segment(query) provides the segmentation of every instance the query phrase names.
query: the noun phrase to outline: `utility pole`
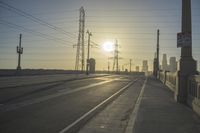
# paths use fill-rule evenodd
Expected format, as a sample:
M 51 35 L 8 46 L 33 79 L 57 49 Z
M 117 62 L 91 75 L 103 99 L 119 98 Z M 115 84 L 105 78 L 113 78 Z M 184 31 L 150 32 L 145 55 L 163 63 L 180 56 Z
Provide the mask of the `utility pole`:
M 119 56 L 118 43 L 116 39 L 116 52 L 117 56 L 116 54 L 117 66 L 117 73 L 119 70 L 119 63 L 118 65 L 119 61 L 118 63 L 119 59 Z
M 160 65 L 159 60 L 159 40 L 160 32 L 158 28 L 157 33 L 157 65 L 156 76 L 157 76 L 160 69 L 160 66 L 159 63 Z
M 17 70 L 21 70 L 21 54 L 23 54 L 23 47 L 21 47 L 21 42 L 22 34 L 20 34 L 19 41 L 19 46 L 17 46 L 16 51 L 17 49 L 18 57 L 18 63 Z
M 110 65 L 109 58 L 108 56 L 108 74 L 110 70 Z
M 129 69 L 131 73 L 132 60 L 131 58 L 130 61 L 130 69 Z
M 91 31 L 90 33 L 89 30 L 87 30 L 88 38 L 88 50 L 87 57 L 87 61 L 86 74 L 89 75 L 89 69 L 90 61 L 89 63 L 90 51 L 90 38 L 92 35 Z

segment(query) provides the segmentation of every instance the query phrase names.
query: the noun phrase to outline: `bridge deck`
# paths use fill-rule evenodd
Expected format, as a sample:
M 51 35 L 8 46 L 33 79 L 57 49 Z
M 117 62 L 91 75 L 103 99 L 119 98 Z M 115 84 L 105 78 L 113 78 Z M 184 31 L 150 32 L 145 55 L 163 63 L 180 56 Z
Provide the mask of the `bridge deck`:
M 115 102 L 104 109 L 104 111 L 100 113 L 94 118 L 89 121 L 80 131 L 80 133 L 88 133 L 93 132 L 100 133 L 121 132 L 124 124 L 119 117 L 124 114 L 119 113 L 119 107 L 122 107 L 121 112 L 126 112 L 127 100 L 122 100 L 129 98 L 129 101 L 135 102 L 135 107 L 133 110 L 132 115 L 130 115 L 130 119 L 124 132 L 127 133 L 200 133 L 200 117 L 188 107 L 185 105 L 178 103 L 174 101 L 173 92 L 158 80 L 152 77 L 149 77 L 145 85 L 143 85 L 144 89 L 143 94 L 138 97 L 140 97 L 139 108 L 135 109 L 138 104 L 135 99 L 136 95 L 139 95 L 138 91 L 136 91 L 136 87 L 137 88 L 141 89 L 141 86 L 136 84 L 132 86 L 131 90 L 129 90 L 124 94 L 118 98 Z M 130 99 L 130 94 L 132 93 L 132 97 Z M 110 117 L 112 116 L 118 116 L 116 117 Z M 144 84 L 142 82 L 139 83 Z M 129 92 L 132 90 L 133 92 Z M 115 124 L 120 123 L 122 124 Z M 103 117 L 106 116 L 106 118 Z

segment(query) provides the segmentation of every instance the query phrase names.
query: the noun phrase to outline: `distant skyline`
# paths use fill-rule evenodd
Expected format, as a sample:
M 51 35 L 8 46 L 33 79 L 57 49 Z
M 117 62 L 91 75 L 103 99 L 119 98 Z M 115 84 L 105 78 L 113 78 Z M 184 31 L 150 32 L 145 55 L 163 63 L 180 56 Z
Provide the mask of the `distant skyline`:
M 174 56 L 178 61 L 180 58 L 180 48 L 176 48 L 176 34 L 181 31 L 181 4 L 182 0 L 101 0 L 0 0 L 8 4 L 29 14 L 64 30 L 65 34 L 52 29 L 27 18 L 7 9 L 0 3 L 0 69 L 15 69 L 17 66 L 17 58 L 16 47 L 19 42 L 19 34 L 22 33 L 22 47 L 24 48 L 24 52 L 22 56 L 22 68 L 27 68 L 36 69 L 40 68 L 47 69 L 66 69 L 73 70 L 75 66 L 76 48 L 72 46 L 77 44 L 79 12 L 79 8 L 83 6 L 86 13 L 86 19 L 85 32 L 88 28 L 92 33 L 91 41 L 99 45 L 98 49 L 92 46 L 90 56 L 96 60 L 97 70 L 107 70 L 108 58 L 114 55 L 110 52 L 103 50 L 102 45 L 108 41 L 114 42 L 116 38 L 120 46 L 119 50 L 120 50 L 119 56 L 122 58 L 119 62 L 120 67 L 125 64 L 129 63 L 129 60 L 132 59 L 132 70 L 135 70 L 136 66 L 142 66 L 142 60 L 148 60 L 149 70 L 152 70 L 153 60 L 156 50 L 156 37 L 157 29 L 160 29 L 160 62 L 162 62 L 162 55 L 166 52 L 169 63 L 169 58 Z M 191 0 L 192 4 L 192 17 L 193 49 L 193 58 L 198 61 L 198 71 L 200 67 L 200 0 Z M 85 44 L 87 44 L 87 36 L 85 33 Z M 112 60 L 109 60 L 109 61 L 112 66 Z M 125 69 L 130 67 L 125 65 Z M 32 30 L 32 32 L 28 31 L 27 29 Z

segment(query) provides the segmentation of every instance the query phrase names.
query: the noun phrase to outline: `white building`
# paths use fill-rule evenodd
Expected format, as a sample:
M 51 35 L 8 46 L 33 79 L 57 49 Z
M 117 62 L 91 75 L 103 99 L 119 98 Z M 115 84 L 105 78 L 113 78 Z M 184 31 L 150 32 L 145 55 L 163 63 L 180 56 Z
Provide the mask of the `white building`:
M 177 66 L 176 57 L 170 57 L 169 64 L 170 62 L 169 67 L 169 71 L 173 72 L 177 71 Z
M 143 72 L 148 72 L 148 61 L 147 60 L 143 60 L 142 71 Z

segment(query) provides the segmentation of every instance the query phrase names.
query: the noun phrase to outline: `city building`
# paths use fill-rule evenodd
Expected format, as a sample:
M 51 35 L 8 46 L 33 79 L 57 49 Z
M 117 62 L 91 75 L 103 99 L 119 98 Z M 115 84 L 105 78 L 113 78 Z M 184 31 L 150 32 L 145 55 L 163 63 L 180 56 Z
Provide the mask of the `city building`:
M 148 61 L 147 60 L 143 60 L 142 67 L 142 72 L 146 72 L 144 73 L 148 72 Z
M 169 64 L 169 71 L 173 72 L 177 71 L 177 64 L 176 57 L 170 57 Z
M 168 69 L 167 59 L 167 55 L 165 54 L 163 54 L 162 65 L 162 69 L 163 71 L 167 71 Z

